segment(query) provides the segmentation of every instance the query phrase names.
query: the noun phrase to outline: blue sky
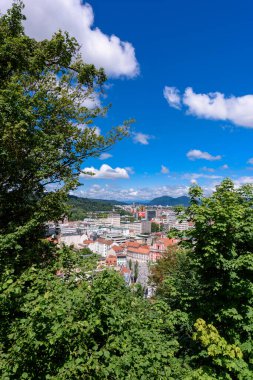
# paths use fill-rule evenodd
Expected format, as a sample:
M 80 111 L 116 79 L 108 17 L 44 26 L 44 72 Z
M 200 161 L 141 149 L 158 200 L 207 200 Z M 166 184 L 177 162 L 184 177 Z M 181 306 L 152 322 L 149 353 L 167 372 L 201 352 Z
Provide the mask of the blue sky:
M 157 0 L 92 0 L 82 5 L 76 0 L 55 0 L 54 5 L 48 0 L 38 1 L 41 10 L 48 16 L 39 32 L 40 21 L 31 0 L 26 0 L 28 16 L 32 15 L 35 22 L 27 26 L 28 33 L 40 39 L 42 30 L 52 31 L 62 27 L 81 40 L 83 56 L 88 60 L 105 67 L 108 74 L 107 98 L 102 100 L 104 104 L 113 103 L 105 120 L 97 120 L 97 125 L 103 134 L 111 125 L 119 125 L 124 119 L 135 118 L 131 137 L 115 145 L 110 151 L 111 157 L 88 160 L 84 163 L 84 168 L 92 168 L 96 174 L 91 179 L 81 178 L 83 185 L 77 192 L 81 196 L 115 199 L 149 199 L 162 195 L 178 196 L 186 194 L 190 185 L 197 182 L 208 192 L 226 176 L 233 178 L 237 185 L 253 181 L 253 151 L 252 147 L 253 125 L 253 1 Z M 3 0 L 4 6 L 11 1 Z

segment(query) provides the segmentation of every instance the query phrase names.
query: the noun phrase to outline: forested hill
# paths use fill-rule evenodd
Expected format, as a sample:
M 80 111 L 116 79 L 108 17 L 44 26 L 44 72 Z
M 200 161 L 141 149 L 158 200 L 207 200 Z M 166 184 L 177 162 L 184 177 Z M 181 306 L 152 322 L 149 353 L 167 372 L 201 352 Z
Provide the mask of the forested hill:
M 69 198 L 68 203 L 71 207 L 71 211 L 69 217 L 72 220 L 76 220 L 83 219 L 86 215 L 88 212 L 103 211 L 108 212 L 113 211 L 115 205 L 122 205 L 125 203 L 113 200 L 107 200 L 95 199 L 76 197 L 78 196 L 69 195 Z
M 168 196 L 163 196 L 161 197 L 155 198 L 149 202 L 149 205 L 153 205 L 172 206 L 177 206 L 181 205 L 184 206 L 188 206 L 189 204 L 189 199 L 187 196 L 183 196 L 175 198 Z

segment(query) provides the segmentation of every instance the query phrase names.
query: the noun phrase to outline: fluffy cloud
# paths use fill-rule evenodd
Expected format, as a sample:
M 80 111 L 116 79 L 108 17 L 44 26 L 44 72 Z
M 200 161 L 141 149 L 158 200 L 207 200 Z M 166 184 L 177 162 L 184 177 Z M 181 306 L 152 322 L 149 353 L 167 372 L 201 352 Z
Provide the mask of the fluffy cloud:
M 181 178 L 184 179 L 189 179 L 191 182 L 201 178 L 208 179 L 216 180 L 217 179 L 221 179 L 222 177 L 223 176 L 215 175 L 211 175 L 200 173 L 184 173 Z
M 213 156 L 210 153 L 206 152 L 202 152 L 204 151 L 193 149 L 195 150 L 190 150 L 187 154 L 187 158 L 191 160 L 204 159 L 204 160 L 213 161 L 219 160 L 223 157 L 221 155 Z
M 143 145 L 147 145 L 149 144 L 149 140 L 153 138 L 153 136 L 147 134 L 139 133 L 134 133 L 133 136 L 133 140 L 135 143 L 139 143 Z
M 235 186 L 238 187 L 239 187 L 246 184 L 253 184 L 253 177 L 247 176 L 243 176 L 241 177 L 240 177 L 235 180 L 234 181 Z
M 253 164 L 253 158 L 251 158 L 247 161 L 249 164 Z
M 229 168 L 230 167 L 226 164 L 225 164 L 223 165 L 222 165 L 220 169 L 225 170 Z M 252 161 L 252 163 L 253 163 L 253 162 Z
M 168 174 L 169 172 L 169 170 L 166 166 L 162 165 L 161 166 L 161 173 L 164 174 Z
M 24 12 L 27 17 L 25 24 L 25 29 L 27 34 L 32 37 L 40 40 L 51 37 L 54 32 L 60 29 L 64 31 L 68 31 L 70 35 L 75 37 L 81 46 L 81 52 L 86 62 L 95 64 L 98 67 L 103 67 L 108 75 L 114 77 L 124 76 L 129 77 L 135 77 L 139 72 L 139 66 L 135 54 L 135 50 L 131 43 L 121 41 L 120 38 L 114 35 L 108 36 L 98 28 L 94 26 L 94 13 L 92 7 L 88 3 L 82 4 L 81 0 L 25 0 L 25 8 Z M 0 9 L 3 14 L 11 5 L 11 0 L 1 0 Z
M 175 87 L 164 87 L 164 94 L 166 93 L 166 89 L 171 89 L 167 96 L 164 95 L 170 106 L 176 108 L 180 108 L 181 102 L 186 108 L 188 114 L 191 114 L 200 118 L 217 120 L 228 121 L 236 125 L 249 128 L 253 128 L 253 95 L 246 95 L 237 97 L 233 96 L 227 97 L 222 93 L 218 92 L 206 93 L 195 93 L 191 87 L 185 89 L 184 93 L 180 98 L 179 92 Z
M 130 174 L 135 174 L 134 168 L 132 167 L 125 167 L 125 170 Z
M 156 187 L 130 188 L 121 188 L 119 187 L 106 185 L 104 186 L 92 185 L 94 186 L 88 187 L 84 186 L 71 194 L 83 197 L 93 198 L 110 199 L 126 201 L 144 200 L 150 200 L 156 197 L 159 197 L 165 195 L 176 197 L 188 194 L 189 186 L 160 186 Z
M 91 179 L 89 178 L 100 179 L 114 179 L 119 178 L 128 179 L 129 177 L 127 170 L 124 168 L 118 168 L 120 167 L 113 168 L 106 164 L 102 164 L 104 165 L 101 165 L 100 169 L 95 169 L 94 167 L 90 167 L 84 168 L 80 176 L 81 177 Z
M 112 157 L 112 154 L 108 153 L 102 153 L 99 158 L 101 160 L 105 160 Z
M 175 87 L 173 87 L 165 86 L 163 93 L 164 96 L 167 101 L 171 107 L 178 109 L 182 108 L 181 107 L 181 100 L 179 90 Z
M 146 201 L 165 195 L 174 197 L 178 197 L 184 195 L 188 195 L 189 190 L 189 186 L 181 184 L 181 185 L 152 186 L 148 187 L 135 187 L 123 188 L 112 184 L 108 184 L 101 186 L 95 184 L 89 187 L 87 185 L 84 185 L 74 192 L 72 194 L 83 197 L 93 198 L 108 199 L 127 201 Z M 207 176 L 203 177 L 209 179 L 209 181 L 203 185 L 201 185 L 205 195 L 210 195 L 214 191 L 216 186 L 220 184 L 222 177 L 216 178 L 213 175 Z M 235 186 L 239 188 L 242 184 L 253 183 L 253 177 L 244 176 L 234 180 Z M 204 176 L 198 173 L 186 173 L 185 176 L 187 176 L 191 184 L 196 184 L 198 179 Z

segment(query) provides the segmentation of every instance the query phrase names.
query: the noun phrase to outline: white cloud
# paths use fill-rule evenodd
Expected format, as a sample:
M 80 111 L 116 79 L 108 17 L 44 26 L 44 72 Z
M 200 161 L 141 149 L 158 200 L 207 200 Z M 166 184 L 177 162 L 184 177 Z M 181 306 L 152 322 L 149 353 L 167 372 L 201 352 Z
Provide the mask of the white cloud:
M 174 197 L 178 197 L 183 195 L 187 195 L 189 190 L 189 186 L 182 185 L 176 186 L 160 186 L 156 187 L 130 188 L 123 188 L 115 186 L 109 186 L 108 184 L 102 187 L 98 187 L 94 188 L 94 186 L 88 187 L 85 186 L 72 193 L 78 196 L 93 198 L 110 199 L 126 201 L 144 200 L 150 200 L 156 197 L 166 195 Z
M 247 161 L 249 164 L 253 164 L 253 158 L 251 158 Z
M 100 169 L 96 169 L 93 167 L 88 167 L 83 169 L 81 175 L 80 173 L 80 177 L 91 179 L 114 179 L 119 178 L 128 179 L 129 177 L 127 170 L 123 168 L 118 168 L 120 167 L 113 168 L 106 164 L 102 164 L 104 165 L 101 165 Z M 88 174 L 86 173 L 92 173 L 92 175 Z
M 146 134 L 140 133 L 140 132 L 138 133 L 133 133 L 133 140 L 135 143 L 139 143 L 143 145 L 147 145 L 149 144 L 149 140 L 153 138 L 153 136 Z
M 100 136 L 101 132 L 101 129 L 99 127 L 92 125 L 90 126 L 84 123 L 82 124 L 73 123 L 77 128 L 78 126 L 78 129 L 82 132 L 86 129 L 94 130 L 94 133 L 98 136 Z
M 166 166 L 162 165 L 161 166 L 161 173 L 164 174 L 168 174 L 169 172 L 169 170 Z
M 171 107 L 178 109 L 182 108 L 181 107 L 181 100 L 179 90 L 175 87 L 173 87 L 165 86 L 163 93 L 164 96 L 167 101 Z
M 223 167 L 222 165 L 220 169 L 225 170 L 229 168 L 230 167 L 226 164 L 223 165 Z M 253 162 L 252 161 L 252 163 L 253 163 Z
M 202 93 L 195 93 L 191 87 L 185 89 L 183 96 L 179 97 L 179 91 L 173 87 L 172 95 L 175 94 L 175 101 L 168 96 L 166 98 L 170 106 L 176 108 L 180 108 L 181 103 L 187 107 L 187 113 L 196 116 L 200 118 L 217 120 L 228 121 L 236 125 L 249 128 L 253 128 L 253 95 L 251 94 L 237 97 L 232 95 L 230 97 L 226 97 L 223 93 L 218 92 Z M 167 86 L 163 89 L 165 94 L 167 88 L 172 88 Z
M 102 105 L 101 104 L 100 94 L 99 94 L 95 92 L 91 94 L 88 97 L 83 100 L 82 105 L 82 106 L 87 108 L 91 110 L 98 107 L 99 109 Z
M 217 93 L 201 94 L 197 94 L 193 92 L 192 88 L 187 88 L 184 93 L 183 100 L 184 105 L 188 106 L 188 112 L 199 117 L 214 119 L 225 120 L 227 119 L 226 101 L 223 94 L 216 92 Z
M 135 174 L 134 168 L 132 167 L 125 167 L 126 171 L 130 174 Z
M 87 186 L 88 182 L 77 190 L 73 192 L 74 195 L 91 198 L 110 199 L 126 201 L 136 201 L 140 200 L 147 201 L 157 197 L 163 196 L 165 195 L 175 197 L 186 195 L 188 195 L 190 185 L 195 184 L 202 174 L 188 173 L 189 185 L 171 185 L 143 187 L 135 187 L 123 188 L 118 186 L 113 182 L 101 186 L 97 185 Z M 201 186 L 206 196 L 208 196 L 215 190 L 216 186 L 220 184 L 222 177 L 216 178 L 210 175 L 210 181 Z M 249 183 L 253 184 L 253 177 L 248 177 L 240 177 L 234 181 L 236 187 Z
M 82 4 L 81 0 L 24 0 L 25 8 L 24 13 L 27 17 L 25 24 L 26 33 L 30 36 L 39 40 L 50 38 L 53 33 L 60 29 L 64 31 L 68 31 L 70 35 L 75 37 L 81 46 L 81 52 L 86 63 L 93 63 L 97 67 L 103 67 L 108 75 L 114 77 L 124 76 L 129 77 L 135 77 L 139 72 L 139 66 L 135 54 L 135 49 L 131 43 L 121 41 L 119 37 L 112 35 L 110 36 L 101 31 L 98 27 L 94 27 L 94 13 L 92 7 L 88 3 Z M 3 14 L 11 5 L 11 0 L 1 0 L 0 10 Z
M 102 153 L 99 158 L 101 160 L 105 160 L 112 157 L 112 154 L 108 153 Z
M 211 172 L 215 172 L 215 169 L 213 168 L 205 167 L 205 166 L 201 169 L 204 171 L 213 173 Z
M 243 176 L 241 177 L 240 177 L 235 180 L 234 181 L 235 186 L 238 187 L 239 187 L 246 184 L 253 184 L 253 177 L 247 176 Z
M 187 158 L 191 160 L 204 159 L 204 160 L 213 161 L 219 160 L 223 157 L 221 155 L 213 156 L 210 153 L 201 151 L 202 150 L 192 149 L 194 150 L 190 150 L 187 154 Z
M 98 127 L 93 127 L 91 128 L 95 128 L 95 134 L 98 136 L 100 136 L 101 132 L 101 129 Z
M 221 179 L 222 177 L 223 176 L 215 175 L 211 175 L 200 173 L 186 173 L 181 176 L 182 179 L 189 179 L 190 181 L 200 179 L 198 178 L 211 179 Z

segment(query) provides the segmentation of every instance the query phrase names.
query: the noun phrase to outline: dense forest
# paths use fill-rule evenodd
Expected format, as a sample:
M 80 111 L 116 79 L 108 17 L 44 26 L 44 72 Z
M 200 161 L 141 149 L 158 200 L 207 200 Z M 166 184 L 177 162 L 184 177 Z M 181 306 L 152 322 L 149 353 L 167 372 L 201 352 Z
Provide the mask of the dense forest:
M 128 215 L 128 213 L 116 205 L 122 205 L 123 203 L 118 201 L 110 200 L 103 200 L 97 199 L 83 198 L 71 195 L 69 195 L 67 204 L 68 202 L 69 209 L 67 213 L 70 220 L 82 220 L 93 212 L 103 211 L 105 214 L 115 211 L 113 212 L 118 213 L 121 215 Z
M 88 251 L 76 252 L 69 248 L 61 248 L 44 238 L 44 224 L 49 220 L 58 220 L 68 208 L 68 193 L 77 187 L 83 161 L 89 157 L 95 157 L 128 134 L 128 124 L 112 129 L 107 136 L 98 136 L 92 126 L 94 118 L 105 115 L 106 108 L 86 109 L 82 100 L 101 90 L 106 79 L 103 71 L 84 63 L 80 57 L 78 43 L 66 33 L 58 32 L 49 40 L 39 42 L 25 35 L 23 24 L 23 4 L 18 0 L 0 20 L 0 163 L 1 167 L 0 188 L 0 378 L 4 380 L 12 379 L 51 380 L 77 379 L 94 380 L 112 379 L 145 380 L 179 379 L 186 380 L 249 380 L 253 378 L 253 188 L 249 184 L 236 189 L 231 179 L 224 180 L 210 197 L 204 197 L 201 188 L 195 185 L 189 190 L 190 204 L 185 213 L 195 226 L 178 246 L 170 249 L 152 270 L 150 281 L 156 292 L 151 300 L 144 299 L 141 288 L 126 286 L 122 277 L 112 270 L 96 271 L 97 257 Z M 86 124 L 88 128 L 80 130 L 78 124 Z

